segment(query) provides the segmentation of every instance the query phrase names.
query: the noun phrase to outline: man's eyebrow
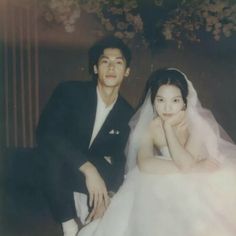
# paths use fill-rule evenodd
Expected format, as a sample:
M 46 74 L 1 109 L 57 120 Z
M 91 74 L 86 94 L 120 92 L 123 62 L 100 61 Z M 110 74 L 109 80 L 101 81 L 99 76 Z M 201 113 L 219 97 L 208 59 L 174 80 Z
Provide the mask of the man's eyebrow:
M 117 58 L 116 56 L 116 59 L 120 59 L 124 60 L 126 59 L 122 56 L 118 56 Z
M 103 55 L 101 55 L 99 59 L 105 58 L 109 58 L 107 56 Z

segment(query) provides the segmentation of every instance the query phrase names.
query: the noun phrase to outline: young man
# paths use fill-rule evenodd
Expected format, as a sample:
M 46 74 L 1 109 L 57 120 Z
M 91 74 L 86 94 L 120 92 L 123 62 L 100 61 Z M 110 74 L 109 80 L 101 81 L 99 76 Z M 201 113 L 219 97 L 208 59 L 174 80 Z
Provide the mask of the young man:
M 95 44 L 89 51 L 90 63 L 90 70 L 93 74 L 94 81 L 83 82 L 77 81 L 66 82 L 59 85 L 56 89 L 43 112 L 36 133 L 39 152 L 43 160 L 43 187 L 50 205 L 53 214 L 61 224 L 65 235 L 76 235 L 78 228 L 75 220 L 76 216 L 76 212 L 73 192 L 78 192 L 86 194 L 87 196 L 90 213 L 87 220 L 92 220 L 103 215 L 104 212 L 109 203 L 109 192 L 116 192 L 123 180 L 125 160 L 124 151 L 129 132 L 128 122 L 133 112 L 131 107 L 119 94 L 119 90 L 124 78 L 129 75 L 131 55 L 130 51 L 126 45 L 119 39 L 114 37 L 109 37 L 103 39 Z

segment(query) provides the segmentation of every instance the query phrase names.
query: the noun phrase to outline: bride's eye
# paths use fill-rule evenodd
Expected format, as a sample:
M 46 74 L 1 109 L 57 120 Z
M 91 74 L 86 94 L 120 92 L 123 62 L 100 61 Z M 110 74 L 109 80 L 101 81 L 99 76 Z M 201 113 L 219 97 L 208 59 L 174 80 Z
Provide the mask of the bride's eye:
M 162 98 L 158 98 L 160 97 L 156 98 L 157 102 L 163 102 L 165 100 Z
M 180 101 L 180 99 L 174 99 L 174 101 L 173 99 L 174 103 L 179 103 Z

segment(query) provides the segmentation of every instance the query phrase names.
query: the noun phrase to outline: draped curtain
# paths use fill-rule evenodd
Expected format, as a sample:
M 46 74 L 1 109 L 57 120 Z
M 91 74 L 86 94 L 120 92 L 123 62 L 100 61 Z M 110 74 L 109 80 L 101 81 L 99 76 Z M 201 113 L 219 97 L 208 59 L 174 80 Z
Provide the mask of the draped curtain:
M 3 142 L 6 147 L 34 147 L 34 133 L 37 123 L 39 115 L 39 76 L 38 53 L 38 35 L 37 12 L 37 6 L 36 1 L 22 1 L 4 0 L 2 11 L 3 45 L 3 66 L 3 89 L 3 105 L 2 109 L 3 115 Z

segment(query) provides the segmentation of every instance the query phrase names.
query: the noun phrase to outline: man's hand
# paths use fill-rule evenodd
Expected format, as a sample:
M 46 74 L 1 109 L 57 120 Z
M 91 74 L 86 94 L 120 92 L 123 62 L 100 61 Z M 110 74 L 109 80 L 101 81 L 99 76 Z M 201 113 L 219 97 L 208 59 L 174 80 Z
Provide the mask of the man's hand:
M 85 176 L 86 187 L 87 187 L 89 195 L 89 206 L 95 209 L 99 206 L 104 202 L 104 205 L 107 207 L 109 203 L 109 198 L 106 186 L 104 181 L 93 164 L 89 162 L 87 162 L 81 166 L 80 169 L 80 170 Z
M 101 218 L 104 214 L 108 206 L 107 204 L 106 206 L 104 201 L 102 201 L 101 204 L 100 204 L 95 208 L 92 209 L 92 210 L 86 219 L 86 224 L 96 219 Z M 110 200 L 109 198 L 109 202 L 110 204 Z

